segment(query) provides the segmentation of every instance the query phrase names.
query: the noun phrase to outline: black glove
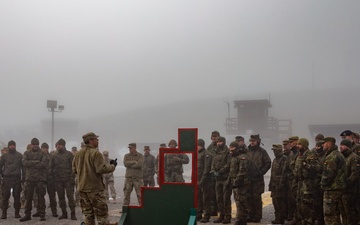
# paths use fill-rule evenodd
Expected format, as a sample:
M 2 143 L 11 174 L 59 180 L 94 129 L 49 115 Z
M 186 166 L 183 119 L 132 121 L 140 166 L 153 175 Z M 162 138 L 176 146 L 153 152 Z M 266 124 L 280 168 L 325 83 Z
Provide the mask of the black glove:
M 114 165 L 116 168 L 117 164 L 117 158 L 114 160 L 110 160 L 110 164 Z

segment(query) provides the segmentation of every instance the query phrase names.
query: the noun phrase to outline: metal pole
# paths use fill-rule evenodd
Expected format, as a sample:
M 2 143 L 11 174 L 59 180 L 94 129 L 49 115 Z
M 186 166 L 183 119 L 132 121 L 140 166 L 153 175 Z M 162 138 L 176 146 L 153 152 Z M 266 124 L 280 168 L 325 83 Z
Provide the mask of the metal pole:
M 52 139 L 50 150 L 53 150 L 54 146 L 54 108 L 51 108 L 52 116 L 52 138 L 51 141 Z

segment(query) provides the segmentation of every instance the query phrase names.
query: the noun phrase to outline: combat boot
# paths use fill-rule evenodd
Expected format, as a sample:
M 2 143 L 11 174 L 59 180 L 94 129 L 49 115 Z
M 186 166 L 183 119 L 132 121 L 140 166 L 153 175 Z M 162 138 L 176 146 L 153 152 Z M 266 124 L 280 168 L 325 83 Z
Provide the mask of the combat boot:
M 59 218 L 59 220 L 64 219 L 68 219 L 68 217 L 66 209 L 62 209 L 62 214 Z
M 40 216 L 40 221 L 46 221 L 46 220 L 45 216 Z
M 200 221 L 202 218 L 202 214 L 197 214 L 196 217 L 196 221 Z
M 21 218 L 20 214 L 19 213 L 19 209 L 16 209 L 15 212 L 15 218 Z
M 52 210 L 52 216 L 54 217 L 58 217 L 57 210 L 58 209 L 54 208 Z
M 71 214 L 71 220 L 77 220 L 75 213 L 75 211 L 72 211 Z
M 26 221 L 31 220 L 31 215 L 30 214 L 26 214 L 26 215 L 18 220 L 21 222 L 22 222 Z
M 7 217 L 7 212 L 8 211 L 4 210 L 3 209 L 1 219 L 6 219 Z
M 213 223 L 221 223 L 224 219 L 224 214 L 220 214 L 219 218 L 213 221 Z
M 225 215 L 225 216 L 224 220 L 220 221 L 222 222 L 220 223 L 227 224 L 231 223 L 231 215 Z
M 39 212 L 34 213 L 32 216 L 35 217 L 39 217 L 40 216 Z
M 284 224 L 287 225 L 295 225 L 299 222 L 298 219 L 294 217 L 292 221 L 288 221 Z

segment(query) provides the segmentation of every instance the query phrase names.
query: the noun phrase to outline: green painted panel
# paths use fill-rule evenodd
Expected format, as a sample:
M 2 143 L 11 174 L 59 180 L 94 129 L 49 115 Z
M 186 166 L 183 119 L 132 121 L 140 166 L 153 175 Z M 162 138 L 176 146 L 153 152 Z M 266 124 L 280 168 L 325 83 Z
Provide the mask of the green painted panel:
M 197 150 L 197 129 L 183 129 L 185 130 L 179 129 L 179 145 L 180 151 L 191 151 L 193 152 Z

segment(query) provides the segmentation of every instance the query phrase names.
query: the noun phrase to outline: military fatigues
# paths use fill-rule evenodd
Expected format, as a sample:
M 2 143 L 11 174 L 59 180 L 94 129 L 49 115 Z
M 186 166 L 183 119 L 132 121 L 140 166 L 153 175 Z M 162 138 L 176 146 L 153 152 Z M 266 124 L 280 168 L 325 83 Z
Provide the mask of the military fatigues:
M 322 173 L 326 155 L 325 156 L 325 152 L 322 147 L 321 149 L 316 150 L 314 151 L 317 155 L 320 167 L 316 181 L 315 181 L 318 186 L 316 190 L 315 191 L 315 206 L 314 204 L 315 210 L 315 215 L 317 223 L 317 225 L 323 225 L 325 224 L 324 220 L 323 207 L 323 196 L 324 192 L 321 188 L 320 182 L 321 180 Z
M 226 182 L 228 178 L 230 169 L 230 155 L 228 147 L 225 144 L 225 146 L 217 148 L 213 157 L 212 163 L 211 170 L 215 178 L 215 187 L 217 203 L 217 206 L 220 213 L 220 217 L 216 220 L 220 222 L 225 219 L 231 218 L 231 199 L 229 195 L 225 195 L 226 191 Z
M 253 174 L 252 180 L 251 195 L 249 202 L 251 209 L 248 216 L 254 217 L 249 220 L 259 221 L 262 217 L 262 201 L 261 194 L 265 192 L 265 187 L 264 176 L 271 167 L 271 160 L 266 150 L 257 145 L 253 147 L 249 144 L 247 155 L 249 160 L 251 160 L 256 165 L 257 174 Z
M 298 183 L 295 178 L 294 174 L 295 164 L 296 158 L 298 154 L 298 150 L 296 147 L 292 147 L 294 148 L 291 148 L 291 152 L 289 157 L 288 160 L 288 166 L 290 171 L 288 177 L 288 186 L 289 184 L 288 195 L 289 203 L 288 216 L 287 220 L 292 220 L 295 216 L 295 219 L 300 219 L 298 218 L 299 216 L 297 210 L 297 205 L 296 200 Z
M 275 216 L 275 223 L 283 224 L 286 218 L 286 205 L 287 193 L 286 189 L 288 181 L 287 180 L 288 171 L 287 170 L 287 157 L 281 153 L 275 157 L 272 164 L 270 180 L 269 185 L 269 190 L 271 193 L 272 201 L 274 206 Z
M 124 198 L 123 205 L 126 206 L 130 204 L 130 195 L 133 189 L 135 189 L 139 205 L 141 205 L 141 195 L 140 186 L 143 186 L 143 173 L 142 169 L 144 161 L 144 157 L 141 153 L 137 152 L 134 154 L 129 153 L 124 156 L 123 162 L 126 169 L 124 187 L 123 192 L 124 190 Z
M 188 164 L 189 162 L 189 157 L 185 154 L 177 154 L 167 153 L 169 154 L 165 154 L 165 181 L 168 182 L 185 182 L 184 178 L 183 177 L 183 164 Z
M 197 163 L 198 169 L 198 209 L 197 213 L 198 215 L 198 219 L 202 218 L 201 217 L 204 212 L 204 220 L 202 221 L 208 221 L 210 217 L 211 213 L 211 183 L 212 185 L 210 170 L 211 172 L 212 155 L 205 149 L 203 148 L 198 151 L 198 165 Z
M 230 167 L 229 176 L 226 183 L 227 189 L 229 191 L 233 190 L 236 207 L 236 225 L 247 225 L 247 219 L 249 208 L 248 200 L 249 196 L 249 190 L 251 187 L 251 176 L 250 172 L 251 172 L 250 168 L 255 166 L 250 164 L 254 163 L 248 160 L 244 149 L 242 152 L 238 147 L 231 155 Z
M 74 196 L 75 178 L 72 169 L 73 154 L 69 151 L 64 148 L 55 152 L 52 158 L 51 163 L 51 169 L 53 177 L 55 184 L 55 189 L 58 195 L 59 201 L 59 205 L 62 211 L 62 217 L 67 218 L 66 202 L 65 195 L 66 194 L 68 201 L 68 205 L 71 212 L 71 216 L 75 218 L 75 203 Z
M 54 151 L 50 152 L 52 153 L 46 153 L 49 159 L 48 180 L 47 178 L 47 191 L 49 199 L 51 211 L 52 211 L 53 216 L 57 217 L 57 205 L 56 196 L 55 183 L 52 172 L 50 168 L 53 155 L 56 152 Z
M 317 185 L 316 181 L 320 167 L 318 159 L 316 153 L 308 149 L 299 149 L 299 152 L 296 158 L 294 172 L 295 179 L 298 184 L 296 203 L 297 201 L 297 208 L 300 218 L 300 224 L 308 224 L 310 225 L 315 223 L 315 206 L 314 208 L 315 200 L 315 193 L 317 193 L 318 183 Z
M 26 170 L 26 175 L 25 180 L 26 190 L 25 197 L 26 195 L 25 212 L 25 216 L 30 217 L 31 215 L 33 195 L 36 190 L 38 199 L 37 208 L 40 218 L 45 218 L 45 199 L 44 197 L 46 193 L 46 186 L 48 174 L 48 169 L 49 159 L 44 151 L 38 148 L 33 148 L 33 149 L 24 153 L 22 163 Z
M 360 158 L 350 149 L 345 150 L 341 153 L 345 158 L 346 166 L 345 170 L 346 178 L 345 176 L 346 183 L 346 187 L 342 196 L 341 200 L 340 209 L 342 220 L 343 225 L 357 225 L 356 214 L 356 207 L 355 209 L 356 202 L 356 198 L 354 198 L 358 193 L 359 180 L 360 176 Z
M 155 186 L 155 182 L 154 178 L 155 172 L 155 164 L 156 160 L 155 158 L 151 153 L 147 154 L 145 152 L 144 156 L 143 175 L 143 184 L 146 188 L 146 186 L 153 187 Z
M 2 219 L 6 219 L 6 212 L 9 205 L 9 201 L 11 193 L 11 189 L 13 189 L 12 193 L 13 193 L 15 213 L 19 219 L 20 201 L 21 186 L 22 168 L 22 154 L 14 150 L 10 150 L 7 154 L 2 155 L 0 159 L 0 170 L 2 170 L 2 174 L 3 180 L 1 185 L 2 195 L 2 207 L 4 218 Z
M 339 206 L 345 185 L 345 162 L 344 158 L 338 150 L 336 145 L 329 149 L 326 153 L 326 157 L 324 165 L 323 170 L 321 181 L 321 187 L 324 191 L 324 219 L 326 225 L 337 225 L 341 224 L 340 219 L 340 215 Z
M 109 190 L 110 188 L 110 193 L 114 201 L 116 200 L 116 196 L 117 194 L 114 185 L 114 176 L 112 172 L 111 173 L 107 173 L 103 174 L 103 182 L 105 186 L 105 192 L 106 200 L 108 200 L 110 195 L 109 194 Z M 105 164 L 110 165 L 110 161 L 113 159 L 104 159 L 105 163 Z
M 217 203 L 216 199 L 215 182 L 216 184 L 214 176 L 212 174 L 211 179 L 211 189 L 210 187 L 211 195 L 211 212 L 212 216 L 217 215 L 218 211 Z M 207 149 L 210 153 L 210 154 L 214 155 L 217 147 L 216 141 L 215 143 L 211 143 L 207 148 Z
M 85 219 L 85 225 L 95 225 L 95 215 L 99 225 L 108 225 L 109 221 L 108 216 L 108 208 L 104 192 L 104 185 L 102 177 L 102 174 L 112 172 L 116 169 L 114 165 L 106 165 L 104 161 L 103 155 L 95 148 L 91 145 L 87 144 L 87 145 L 75 154 L 74 159 L 72 163 L 72 169 L 77 178 L 78 183 L 77 187 L 81 198 L 80 202 L 81 206 Z

